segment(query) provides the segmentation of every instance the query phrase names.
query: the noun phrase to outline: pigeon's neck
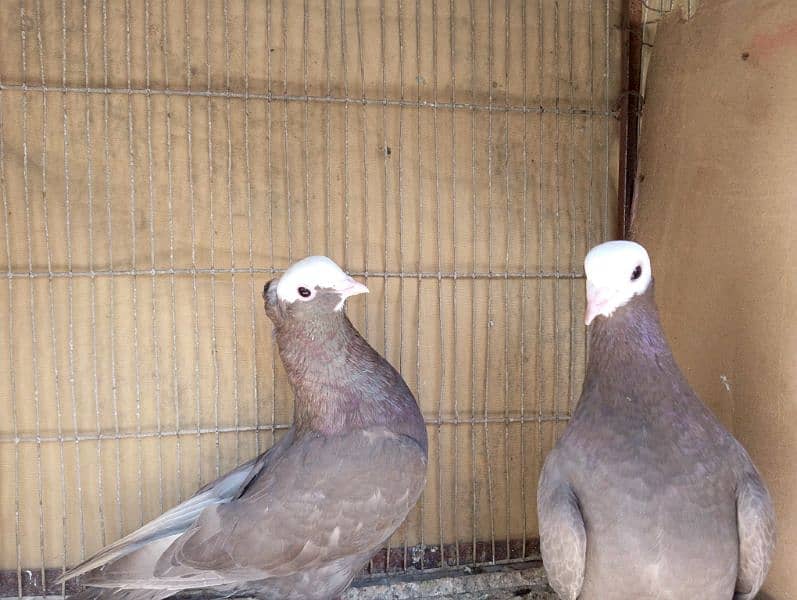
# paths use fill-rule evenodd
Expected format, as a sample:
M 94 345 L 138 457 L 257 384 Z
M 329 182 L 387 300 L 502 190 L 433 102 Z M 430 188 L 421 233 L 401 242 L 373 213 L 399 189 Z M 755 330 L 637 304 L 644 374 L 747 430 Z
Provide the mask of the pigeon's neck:
M 380 425 L 405 433 L 425 443 L 425 429 L 415 400 L 399 374 L 362 338 L 342 311 L 309 320 L 288 322 L 276 330 L 276 338 L 282 361 L 295 393 L 294 414 L 294 427 L 298 434 L 314 432 L 326 435 L 334 435 L 358 429 Z
M 647 291 L 633 298 L 625 305 L 617 309 L 610 318 L 600 317 L 593 322 L 589 334 L 590 346 L 585 382 L 601 381 L 604 385 L 618 388 L 633 397 L 637 385 L 645 386 L 650 383 L 649 379 L 683 379 L 664 335 L 653 296 L 652 282 Z

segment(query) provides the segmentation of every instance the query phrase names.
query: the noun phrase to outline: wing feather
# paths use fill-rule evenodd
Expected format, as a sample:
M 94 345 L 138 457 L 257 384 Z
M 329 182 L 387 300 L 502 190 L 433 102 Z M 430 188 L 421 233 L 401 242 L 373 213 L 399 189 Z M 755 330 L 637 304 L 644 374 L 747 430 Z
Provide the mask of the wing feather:
M 238 467 L 202 488 L 193 496 L 126 536 L 105 547 L 88 559 L 61 575 L 54 583 L 59 583 L 99 568 L 145 547 L 162 538 L 173 536 L 187 530 L 206 508 L 231 501 L 265 465 L 270 449 L 264 453 Z
M 563 600 L 575 600 L 581 591 L 584 579 L 586 559 L 586 534 L 583 520 L 576 495 L 567 481 L 559 472 L 556 466 L 556 450 L 546 458 L 538 489 L 538 508 L 541 552 L 545 569 L 551 586 Z
M 152 589 L 182 589 L 215 586 L 286 576 L 346 557 L 363 555 L 363 561 L 384 542 L 402 522 L 420 494 L 425 482 L 426 454 L 415 440 L 380 427 L 331 438 L 309 436 L 285 446 L 268 461 L 250 461 L 246 476 L 237 475 L 239 486 L 226 485 L 224 501 L 195 501 L 190 512 L 186 507 L 181 514 L 193 513 L 193 519 L 180 531 L 170 536 L 163 533 L 168 524 L 162 520 L 156 537 L 141 542 L 134 548 L 125 546 L 125 554 L 102 560 L 92 559 L 87 569 L 74 569 L 75 574 L 107 564 L 92 573 L 87 583 L 94 586 Z M 207 489 L 194 497 L 211 492 Z
M 745 473 L 737 492 L 737 517 L 739 537 L 739 564 L 737 578 L 735 600 L 748 600 L 754 598 L 761 586 L 770 566 L 775 544 L 775 526 L 774 513 L 771 498 L 758 473 L 753 470 Z

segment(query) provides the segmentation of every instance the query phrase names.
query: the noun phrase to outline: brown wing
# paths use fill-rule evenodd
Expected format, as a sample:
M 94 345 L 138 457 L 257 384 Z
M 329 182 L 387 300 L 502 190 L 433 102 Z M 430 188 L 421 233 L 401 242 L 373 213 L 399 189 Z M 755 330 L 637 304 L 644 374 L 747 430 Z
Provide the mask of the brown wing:
M 157 563 L 151 563 L 152 552 L 136 565 L 136 553 L 103 573 L 102 581 L 92 581 L 91 585 L 143 586 L 151 588 L 177 586 L 184 588 L 216 585 L 288 575 L 344 557 L 362 555 L 364 560 L 392 534 L 415 503 L 423 488 L 426 474 L 426 454 L 416 441 L 379 427 L 330 438 L 306 436 L 274 459 L 249 484 L 242 495 L 235 500 L 206 508 L 194 524 L 165 548 L 159 548 Z
M 146 549 L 142 554 L 151 554 L 151 545 L 161 539 L 167 537 L 173 539 L 175 535 L 184 532 L 207 507 L 229 501 L 240 493 L 241 488 L 245 487 L 252 477 L 264 467 L 273 448 L 236 468 L 200 489 L 190 498 L 169 510 L 137 530 L 105 547 L 88 559 L 61 575 L 55 582 L 58 583 L 107 565 L 141 549 Z M 95 572 L 89 579 L 100 574 Z

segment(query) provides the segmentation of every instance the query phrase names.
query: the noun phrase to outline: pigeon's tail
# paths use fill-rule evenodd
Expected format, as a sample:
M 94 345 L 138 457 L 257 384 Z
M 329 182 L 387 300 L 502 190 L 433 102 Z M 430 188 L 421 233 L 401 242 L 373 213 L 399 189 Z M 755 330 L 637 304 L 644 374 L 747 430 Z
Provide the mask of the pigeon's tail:
M 96 587 L 87 587 L 83 590 L 75 594 L 68 596 L 66 600 L 161 600 L 174 594 L 176 590 L 150 589 L 127 589 Z
M 58 584 L 101 567 L 129 555 L 135 551 L 149 545 L 160 542 L 167 537 L 180 534 L 188 528 L 206 507 L 230 501 L 258 470 L 254 467 L 266 455 L 265 453 L 238 467 L 200 490 L 192 497 L 164 513 L 149 523 L 107 546 L 91 557 L 58 577 L 53 583 Z

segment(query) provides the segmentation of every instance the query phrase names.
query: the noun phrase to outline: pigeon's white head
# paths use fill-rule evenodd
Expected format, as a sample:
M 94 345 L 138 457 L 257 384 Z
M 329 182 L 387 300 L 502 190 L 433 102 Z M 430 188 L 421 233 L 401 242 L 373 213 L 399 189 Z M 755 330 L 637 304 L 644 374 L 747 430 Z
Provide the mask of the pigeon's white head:
M 629 302 L 633 297 L 645 292 L 649 286 L 652 279 L 650 260 L 647 252 L 642 245 L 630 241 L 611 241 L 593 247 L 585 258 L 584 265 L 587 281 L 587 305 L 584 324 L 588 325 L 599 315 L 610 317 L 615 310 Z
M 366 286 L 356 281 L 348 275 L 332 260 L 324 256 L 310 256 L 295 263 L 284 272 L 277 284 L 276 293 L 278 298 L 287 303 L 312 301 L 320 290 L 333 290 L 340 296 L 340 300 L 333 310 L 340 311 L 348 297 L 370 291 Z

